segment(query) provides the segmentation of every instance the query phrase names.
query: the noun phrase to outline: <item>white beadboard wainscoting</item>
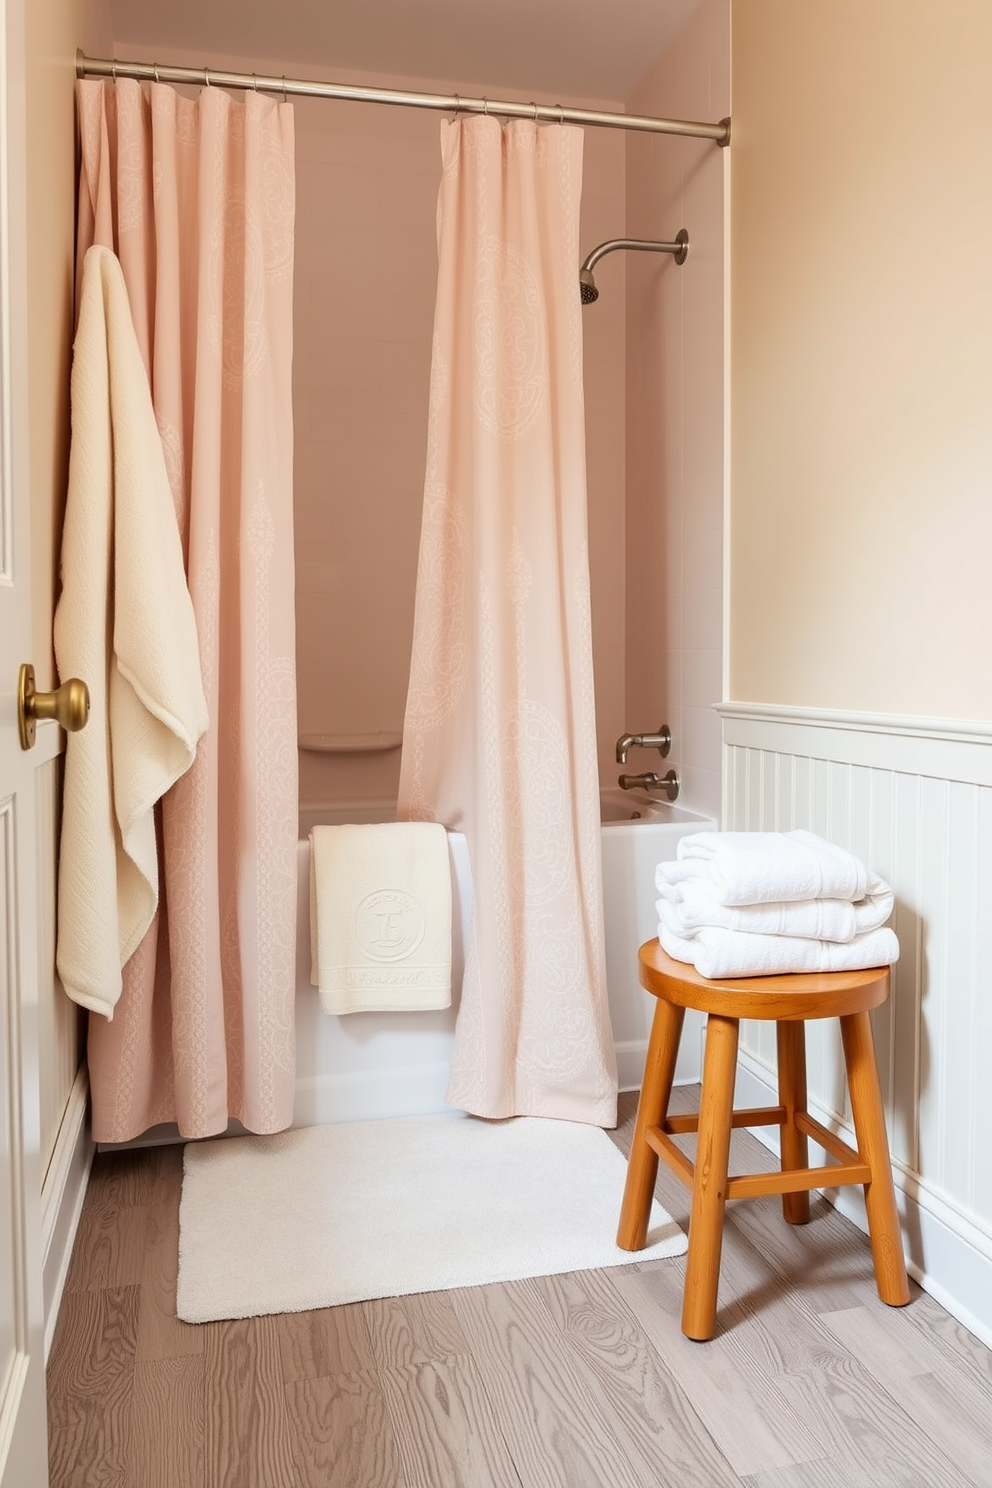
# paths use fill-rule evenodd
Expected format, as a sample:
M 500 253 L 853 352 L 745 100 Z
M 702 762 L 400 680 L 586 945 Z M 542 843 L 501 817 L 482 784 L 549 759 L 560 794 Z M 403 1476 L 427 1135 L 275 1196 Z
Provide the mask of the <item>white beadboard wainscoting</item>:
M 717 707 L 723 721 L 724 828 L 728 830 L 812 830 L 854 852 L 893 886 L 896 898 L 892 923 L 901 945 L 889 1002 L 872 1017 L 909 1266 L 922 1285 L 987 1344 L 992 1345 L 992 1166 L 988 1147 L 992 1126 L 992 724 L 834 713 L 728 702 Z M 853 1139 L 837 1022 L 817 1022 L 807 1025 L 810 1108 L 827 1125 Z M 742 1024 L 739 1091 L 746 1104 L 767 1103 L 775 1082 L 775 1025 Z M 844 1188 L 829 1196 L 865 1228 L 861 1189 Z

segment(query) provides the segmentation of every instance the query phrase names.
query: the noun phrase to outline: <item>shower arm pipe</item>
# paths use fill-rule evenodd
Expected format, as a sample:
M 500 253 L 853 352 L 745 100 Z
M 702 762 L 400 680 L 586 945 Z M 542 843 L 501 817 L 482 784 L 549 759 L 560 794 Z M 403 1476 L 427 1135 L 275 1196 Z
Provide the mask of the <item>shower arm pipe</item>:
M 490 114 L 550 123 L 586 125 L 707 139 L 725 147 L 730 142 L 730 118 L 715 124 L 582 109 L 555 104 L 523 103 L 449 94 L 433 94 L 229 71 L 204 66 L 200 68 L 88 57 L 77 48 L 75 73 L 79 78 L 96 77 L 260 91 L 292 95 L 422 108 L 454 113 Z
M 683 228 L 677 236 L 675 241 L 669 242 L 649 240 L 620 238 L 606 241 L 600 244 L 588 254 L 582 265 L 580 270 L 591 272 L 600 259 L 610 252 L 621 250 L 664 252 L 673 254 L 680 265 L 684 261 L 688 250 L 688 234 Z

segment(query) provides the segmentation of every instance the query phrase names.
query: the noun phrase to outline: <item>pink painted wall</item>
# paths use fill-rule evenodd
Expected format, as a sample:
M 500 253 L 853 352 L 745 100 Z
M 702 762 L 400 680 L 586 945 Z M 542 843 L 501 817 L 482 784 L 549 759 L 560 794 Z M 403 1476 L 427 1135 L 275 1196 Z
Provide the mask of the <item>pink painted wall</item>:
M 724 175 L 727 153 L 704 141 L 631 135 L 627 139 L 627 235 L 671 241 L 683 225 L 690 234 L 690 253 L 681 269 L 668 257 L 637 253 L 627 254 L 626 601 L 626 707 L 628 724 L 635 733 L 668 721 L 674 734 L 670 763 L 680 770 L 683 806 L 719 816 L 721 800 L 721 723 L 712 706 L 722 698 L 724 451 Z M 729 0 L 702 0 L 685 28 L 626 103 L 627 112 L 716 121 L 730 113 Z M 659 755 L 632 751 L 627 766 L 634 771 L 657 769 Z M 606 283 L 608 259 L 599 278 Z
M 435 211 L 440 176 L 438 114 L 304 99 L 297 102 L 297 216 L 295 361 L 297 586 L 299 721 L 301 735 L 398 734 L 402 728 L 409 662 L 425 458 L 431 339 L 436 279 Z M 601 759 L 610 771 L 614 738 L 623 729 L 624 561 L 624 317 L 622 284 L 585 324 L 590 544 L 593 586 L 595 667 Z M 394 797 L 401 754 L 389 753 L 300 754 L 301 800 L 332 802 Z M 581 249 L 624 230 L 624 136 L 592 129 L 586 132 Z M 458 84 L 435 79 L 391 80 L 395 86 L 452 93 Z M 496 83 L 481 92 L 507 96 Z

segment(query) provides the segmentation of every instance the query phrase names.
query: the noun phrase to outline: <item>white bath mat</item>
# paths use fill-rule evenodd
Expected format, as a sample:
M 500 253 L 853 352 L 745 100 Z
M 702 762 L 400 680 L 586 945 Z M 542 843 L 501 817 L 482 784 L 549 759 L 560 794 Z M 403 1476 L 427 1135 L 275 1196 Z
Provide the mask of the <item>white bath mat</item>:
M 269 1137 L 242 1137 L 187 1144 L 181 1202 L 177 1310 L 181 1320 L 196 1322 L 312 1309 L 357 1301 L 616 1265 L 682 1254 L 686 1236 L 658 1204 L 653 1207 L 646 1250 L 634 1254 L 614 1245 L 626 1168 L 625 1160 L 604 1131 L 585 1125 L 532 1117 L 490 1123 L 457 1112 L 439 1115 L 305 1128 Z

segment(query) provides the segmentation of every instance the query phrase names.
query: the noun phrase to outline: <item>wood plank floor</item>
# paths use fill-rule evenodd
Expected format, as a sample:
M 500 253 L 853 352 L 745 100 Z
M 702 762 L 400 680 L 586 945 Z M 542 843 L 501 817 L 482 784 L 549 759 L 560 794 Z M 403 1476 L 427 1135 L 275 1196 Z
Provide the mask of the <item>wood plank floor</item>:
M 985 1488 L 992 1486 L 992 1354 L 915 1286 L 909 1308 L 889 1310 L 876 1297 L 867 1240 L 820 1199 L 809 1227 L 786 1226 L 776 1199 L 730 1205 L 724 1245 L 717 1338 L 692 1344 L 679 1331 L 684 1259 L 279 1316 L 192 1326 L 175 1319 L 181 1147 L 98 1156 L 71 1261 L 48 1370 L 51 1481 L 54 1488 L 566 1488 Z M 747 1132 L 737 1132 L 731 1159 L 737 1170 L 772 1166 L 770 1154 Z M 685 1228 L 689 1196 L 664 1169 L 658 1198 Z M 628 1150 L 636 1096 L 623 1096 L 616 1142 Z M 678 1091 L 680 1105 L 691 1110 L 699 1091 Z

